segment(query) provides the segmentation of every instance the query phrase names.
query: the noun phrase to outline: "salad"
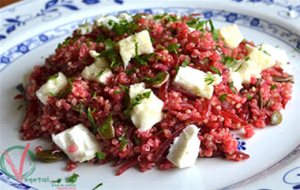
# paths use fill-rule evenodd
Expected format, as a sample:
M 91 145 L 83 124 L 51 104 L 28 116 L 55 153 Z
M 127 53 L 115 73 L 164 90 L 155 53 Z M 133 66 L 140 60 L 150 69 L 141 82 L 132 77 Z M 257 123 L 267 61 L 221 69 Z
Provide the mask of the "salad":
M 36 153 L 37 159 L 44 162 L 52 162 L 68 159 L 66 170 L 74 170 L 78 163 L 88 162 L 95 164 L 104 164 L 112 161 L 117 168 L 116 174 L 119 175 L 131 167 L 135 167 L 144 172 L 155 167 L 164 170 L 176 167 L 184 168 L 193 166 L 198 158 L 215 157 L 233 161 L 241 161 L 249 158 L 248 154 L 238 150 L 238 143 L 234 135 L 235 131 L 243 132 L 244 138 L 251 138 L 255 132 L 255 128 L 264 128 L 270 125 L 279 125 L 282 120 L 281 111 L 291 98 L 293 76 L 283 71 L 289 60 L 285 51 L 267 44 L 257 44 L 246 39 L 235 24 L 216 29 L 211 20 L 203 20 L 197 15 L 178 16 L 170 14 L 152 15 L 142 14 L 130 15 L 123 13 L 117 16 L 106 16 L 95 19 L 94 23 L 84 23 L 61 43 L 57 47 L 54 53 L 47 58 L 43 66 L 35 66 L 24 84 L 24 96 L 27 103 L 26 114 L 20 130 L 24 141 L 43 137 L 49 140 L 50 150 L 37 146 Z

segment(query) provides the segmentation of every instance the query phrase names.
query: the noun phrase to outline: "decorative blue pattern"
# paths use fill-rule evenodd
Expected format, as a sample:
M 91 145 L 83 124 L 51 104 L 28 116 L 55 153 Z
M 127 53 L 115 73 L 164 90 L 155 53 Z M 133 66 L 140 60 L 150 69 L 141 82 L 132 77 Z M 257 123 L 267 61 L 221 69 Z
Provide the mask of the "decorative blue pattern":
M 270 22 L 266 20 L 260 19 L 247 15 L 224 11 L 208 9 L 194 8 L 154 8 L 152 9 L 148 8 L 146 9 L 138 9 L 128 10 L 127 13 L 134 14 L 144 12 L 156 14 L 163 13 L 175 13 L 179 15 L 183 15 L 195 13 L 203 13 L 204 18 L 216 20 L 224 22 L 236 23 L 268 34 L 282 41 L 287 44 L 293 48 L 300 48 L 300 36 L 276 24 Z M 54 30 L 51 30 L 29 39 L 12 48 L 0 55 L 0 73 L 10 63 L 15 60 L 22 55 L 35 48 L 49 41 L 65 35 L 69 34 L 76 28 L 78 23 L 83 23 L 79 21 L 80 22 L 73 22 L 65 25 Z M 45 6 L 46 7 L 52 7 L 56 6 L 52 3 Z M 115 12 L 110 15 L 115 15 L 119 14 L 119 12 Z M 83 19 L 86 20 L 91 20 L 93 17 Z
M 202 12 L 205 19 L 212 19 L 225 22 L 236 23 L 263 32 L 283 41 L 285 43 L 294 48 L 300 48 L 300 36 L 280 26 L 265 20 L 242 14 L 217 10 L 207 9 L 177 8 L 165 8 L 167 9 L 156 8 L 152 9 L 148 8 L 143 10 L 137 9 L 128 11 L 128 13 L 133 14 L 140 12 L 154 13 L 154 14 L 166 12 L 176 13 L 180 15 Z M 72 22 L 34 36 L 7 50 L 7 51 L 0 55 L 0 72 L 4 70 L 8 65 L 25 54 L 53 40 L 70 34 L 78 25 L 82 21 L 75 21 L 77 22 Z M 34 19 L 38 17 L 43 17 L 46 21 L 49 19 L 55 19 L 57 15 L 60 16 L 59 8 L 66 8 L 73 12 L 79 9 L 79 8 L 72 4 L 73 0 L 50 0 L 45 5 L 44 9 L 40 10 L 40 12 L 33 17 L 29 15 L 21 15 L 14 18 L 5 18 L 6 34 L 0 35 L 0 40 L 6 38 L 8 34 L 14 31 L 19 27 L 26 24 L 30 20 Z M 300 189 L 299 171 L 300 167 L 298 167 L 291 170 L 284 175 L 283 180 L 286 184 L 293 185 L 292 189 Z M 18 189 L 36 189 L 24 184 L 16 181 L 8 176 L 0 170 L 0 180 Z M 82 0 L 82 3 L 89 5 L 100 3 L 100 0 Z M 238 139 L 238 150 L 246 150 L 245 142 Z M 267 0 L 248 0 L 246 1 L 256 3 L 258 2 L 267 3 Z M 113 0 L 114 3 L 123 4 L 123 0 Z M 295 8 L 299 12 L 300 8 L 290 7 L 289 10 L 294 10 Z M 286 158 L 282 160 L 286 160 L 292 155 L 298 152 L 289 154 Z M 298 181 L 291 181 L 294 176 Z M 275 3 L 271 0 L 268 0 L 269 4 Z M 241 2 L 244 0 L 232 0 L 237 2 Z M 119 13 L 111 13 L 113 16 Z M 92 19 L 91 17 L 83 19 Z M 229 186 L 234 188 L 235 185 Z M 271 167 L 277 166 L 275 165 Z
M 32 187 L 28 185 L 18 181 L 12 178 L 7 175 L 1 170 L 0 171 L 0 181 L 1 181 L 11 186 L 17 188 L 15 189 L 24 190 L 37 190 L 37 189 Z
M 300 4 L 296 5 L 292 5 L 292 4 L 285 0 L 233 0 L 231 1 L 240 3 L 243 2 L 258 3 L 262 3 L 268 5 L 272 5 L 277 6 L 282 8 L 282 10 L 278 11 L 278 15 L 284 18 L 291 19 L 295 19 L 300 17 Z M 295 4 L 297 2 L 295 1 L 294 1 Z M 292 1 L 289 2 L 293 2 L 293 1 Z M 298 2 L 299 4 L 299 1 Z
M 292 189 L 293 188 L 295 190 L 299 190 L 300 188 L 300 167 L 295 167 L 297 168 L 294 168 L 290 170 L 283 176 L 283 180 L 286 184 L 293 185 Z
M 236 140 L 238 141 L 238 145 L 237 146 L 239 147 L 237 147 L 239 151 L 243 151 L 246 150 L 246 142 L 241 139 L 242 138 L 237 137 Z

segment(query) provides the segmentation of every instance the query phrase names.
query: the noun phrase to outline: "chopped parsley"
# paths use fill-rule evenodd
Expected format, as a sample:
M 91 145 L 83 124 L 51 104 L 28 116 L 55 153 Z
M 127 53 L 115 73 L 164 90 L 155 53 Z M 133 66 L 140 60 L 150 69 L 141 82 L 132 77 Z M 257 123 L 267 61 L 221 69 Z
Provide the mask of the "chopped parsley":
M 273 90 L 277 88 L 276 84 L 272 84 L 270 89 Z
M 166 78 L 168 74 L 165 72 L 159 72 L 156 76 L 152 77 L 145 77 L 144 80 L 145 81 L 152 84 L 159 84 L 163 82 Z
M 189 62 L 186 58 L 182 63 L 181 66 L 184 67 L 188 66 Z
M 86 112 L 88 120 L 93 128 L 94 131 L 98 131 L 95 129 L 97 129 L 96 124 L 94 119 L 93 114 L 96 110 L 97 109 L 93 109 L 93 110 L 89 107 L 88 106 L 87 113 Z
M 85 112 L 84 107 L 82 102 L 79 102 L 79 104 L 76 104 L 76 105 L 72 107 L 72 109 L 80 113 L 81 114 Z
M 129 35 L 135 33 L 138 27 L 138 25 L 134 22 L 129 22 L 126 20 L 122 20 L 119 22 L 115 22 L 111 20 L 110 20 L 108 24 L 111 26 L 112 26 L 112 30 L 116 32 L 117 35 L 122 35 L 126 33 Z
M 124 112 L 124 115 L 127 117 L 129 117 L 130 112 L 132 111 L 133 107 L 141 103 L 143 99 L 149 98 L 151 94 L 151 91 L 149 91 L 139 94 L 133 98 L 129 99 L 131 100 L 126 102 L 130 102 L 127 104 L 129 104 L 127 108 Z
M 191 21 L 190 19 L 187 23 L 188 26 L 197 29 L 195 30 L 199 30 L 203 32 L 204 30 L 204 25 L 205 27 L 208 21 L 207 20 L 193 19 Z
M 71 176 L 67 178 L 66 177 L 66 182 L 71 183 L 75 183 L 77 180 L 79 176 L 78 174 L 74 173 L 73 172 L 72 176 Z
M 53 80 L 57 78 L 58 78 L 59 74 L 57 73 L 52 75 L 47 79 L 49 80 Z
M 232 81 L 231 83 L 230 81 L 229 86 L 230 90 L 234 93 L 236 94 L 237 93 L 235 88 Z
M 178 50 L 180 46 L 180 45 L 176 43 L 174 44 L 170 44 L 167 48 L 167 50 L 171 53 L 173 53 L 178 54 Z
M 247 94 L 247 100 L 251 100 L 253 97 L 251 94 Z
M 226 100 L 227 94 L 222 94 L 223 95 L 220 95 L 219 99 L 222 103 L 223 102 Z
M 216 42 L 218 39 L 218 33 L 216 29 L 215 31 L 215 28 L 211 19 L 207 22 L 209 22 L 211 32 L 213 36 L 213 38 Z
M 106 154 L 103 152 L 96 152 L 96 157 L 100 160 L 104 160 L 106 158 Z
M 110 39 L 106 39 L 104 42 L 105 46 L 105 50 L 100 53 L 100 57 L 104 57 L 105 58 L 111 63 L 110 66 L 112 68 L 121 64 L 121 61 L 119 61 L 119 56 L 118 58 L 119 53 L 115 50 L 116 43 L 114 42 Z
M 228 67 L 230 68 L 234 67 L 237 63 L 237 60 L 232 57 L 226 56 L 222 58 L 222 62 Z
M 156 15 L 152 18 L 154 18 L 154 20 L 159 20 L 163 19 L 168 22 L 176 22 L 177 20 L 177 16 L 175 15 L 171 15 L 164 13 L 165 14 L 160 14 Z
M 141 103 L 143 99 L 148 99 L 150 97 L 151 93 L 151 91 L 148 91 L 141 94 L 138 94 L 138 95 L 131 99 L 131 106 L 133 107 Z
M 221 76 L 221 73 L 219 69 L 213 66 L 211 66 L 210 69 L 217 74 Z
M 208 73 L 204 79 L 205 83 L 208 85 L 210 85 L 214 83 L 215 79 L 215 78 L 212 74 Z
M 101 70 L 96 76 L 97 78 L 101 76 L 105 70 Z
M 61 91 L 61 92 L 57 94 L 57 97 L 60 98 L 64 97 L 70 93 L 72 91 L 73 87 L 73 80 L 75 79 L 71 78 L 68 78 L 67 81 L 68 83 L 66 88 Z
M 128 141 L 125 136 L 122 136 L 117 139 L 120 141 L 120 150 L 124 150 L 128 143 Z

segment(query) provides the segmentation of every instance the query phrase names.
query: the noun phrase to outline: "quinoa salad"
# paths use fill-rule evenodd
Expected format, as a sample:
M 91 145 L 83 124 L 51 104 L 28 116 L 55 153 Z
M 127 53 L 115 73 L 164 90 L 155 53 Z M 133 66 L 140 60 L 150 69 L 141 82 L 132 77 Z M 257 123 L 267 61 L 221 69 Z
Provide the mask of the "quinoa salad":
M 66 160 L 66 170 L 70 171 L 76 168 L 79 163 L 87 162 L 96 165 L 111 163 L 116 167 L 117 176 L 133 166 L 143 172 L 156 167 L 162 170 L 177 168 L 186 168 L 195 165 L 197 159 L 216 157 L 232 161 L 245 161 L 251 156 L 238 150 L 238 143 L 234 135 L 237 132 L 241 133 L 243 138 L 250 138 L 257 132 L 256 128 L 263 128 L 280 124 L 282 120 L 281 111 L 291 99 L 293 76 L 283 71 L 289 62 L 285 51 L 267 44 L 259 44 L 246 40 L 236 24 L 232 24 L 217 29 L 211 20 L 201 20 L 199 15 L 178 16 L 171 14 L 152 15 L 142 14 L 130 15 L 122 13 L 117 16 L 105 16 L 95 19 L 94 23 L 86 23 L 80 26 L 56 48 L 54 53 L 47 58 L 43 66 L 35 66 L 23 84 L 25 90 L 23 96 L 26 102 L 26 113 L 20 131 L 24 140 L 30 140 L 42 137 L 48 140 L 49 147 L 36 146 L 36 159 L 46 163 Z

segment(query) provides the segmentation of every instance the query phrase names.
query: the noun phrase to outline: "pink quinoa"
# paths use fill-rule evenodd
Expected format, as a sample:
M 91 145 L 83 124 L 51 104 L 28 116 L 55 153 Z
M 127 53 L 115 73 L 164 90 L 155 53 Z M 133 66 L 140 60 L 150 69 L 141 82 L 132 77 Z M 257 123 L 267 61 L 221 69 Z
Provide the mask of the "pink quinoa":
M 132 166 L 144 171 L 148 170 L 156 166 L 160 169 L 169 169 L 175 166 L 165 158 L 170 146 L 186 125 L 193 124 L 200 128 L 198 136 L 201 141 L 199 157 L 222 157 L 228 160 L 239 161 L 248 159 L 249 155 L 238 150 L 237 145 L 238 143 L 231 131 L 242 130 L 245 138 L 253 137 L 255 128 L 262 128 L 272 124 L 271 117 L 285 107 L 287 103 L 291 98 L 292 82 L 274 80 L 274 78 L 286 78 L 291 77 L 278 66 L 263 70 L 260 79 L 252 78 L 250 84 L 243 84 L 243 88 L 238 92 L 230 85 L 229 70 L 224 63 L 223 57 L 230 57 L 237 60 L 244 59 L 248 53 L 245 47 L 246 44 L 254 45 L 254 43 L 245 40 L 235 49 L 228 48 L 221 37 L 214 39 L 208 23 L 198 30 L 190 31 L 187 23 L 193 23 L 196 18 L 189 16 L 184 16 L 179 19 L 172 15 L 151 18 L 140 15 L 136 15 L 126 31 L 118 31 L 116 27 L 111 30 L 104 27 L 93 26 L 93 32 L 83 35 L 77 30 L 61 44 L 56 48 L 55 53 L 48 57 L 43 66 L 35 66 L 25 90 L 27 104 L 26 115 L 21 128 L 22 138 L 28 140 L 43 137 L 51 139 L 51 135 L 61 132 L 79 123 L 83 124 L 95 134 L 105 155 L 105 159 L 95 158 L 89 162 L 96 164 L 103 164 L 111 161 L 119 168 L 115 174 L 119 175 Z M 142 56 L 147 60 L 142 64 L 135 59 L 131 60 L 129 65 L 125 70 L 119 54 L 114 54 L 115 64 L 110 66 L 113 74 L 106 85 L 84 79 L 79 75 L 85 67 L 92 64 L 95 60 L 89 54 L 89 50 L 95 50 L 100 53 L 107 49 L 106 39 L 110 39 L 115 42 L 142 30 L 149 30 L 154 49 L 154 53 L 147 57 Z M 143 81 L 164 103 L 163 111 L 164 115 L 162 120 L 146 132 L 140 132 L 126 115 L 127 103 L 127 89 L 130 85 Z M 184 90 L 173 84 L 178 68 L 187 61 L 189 66 L 206 72 L 219 73 L 222 77 L 222 82 L 214 87 L 214 92 L 211 99 L 198 97 Z M 36 91 L 46 82 L 48 78 L 59 72 L 64 73 L 71 81 L 63 95 L 50 97 L 46 105 L 42 104 L 35 95 Z M 92 115 L 95 125 L 100 126 L 111 113 L 114 122 L 115 137 L 109 139 L 104 139 L 93 130 L 93 125 L 88 117 L 87 109 L 93 109 Z M 145 81 L 145 77 L 153 78 L 161 72 L 168 73 L 170 77 L 167 82 L 158 88 Z M 68 162 L 67 171 L 76 168 L 76 163 Z M 119 52 L 117 43 L 115 43 L 113 52 Z M 169 48 L 176 44 L 176 51 Z

